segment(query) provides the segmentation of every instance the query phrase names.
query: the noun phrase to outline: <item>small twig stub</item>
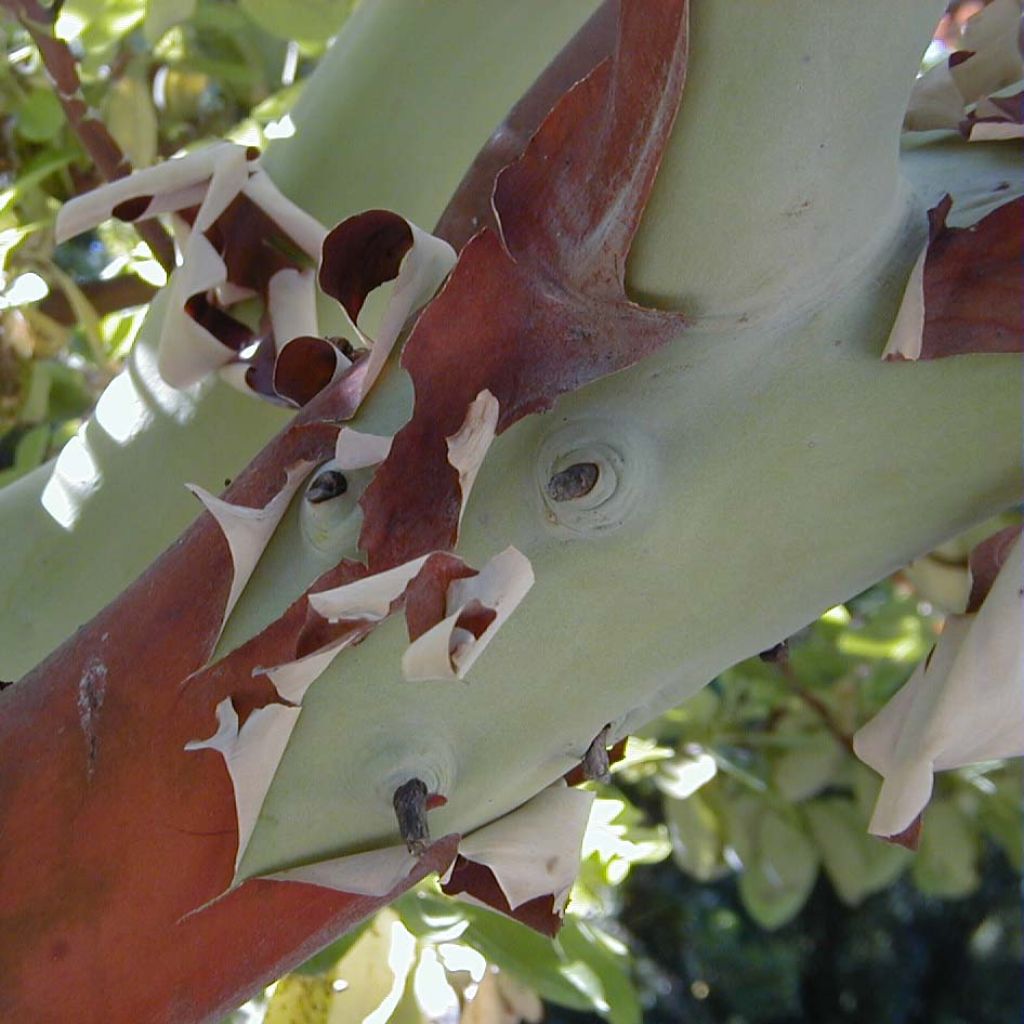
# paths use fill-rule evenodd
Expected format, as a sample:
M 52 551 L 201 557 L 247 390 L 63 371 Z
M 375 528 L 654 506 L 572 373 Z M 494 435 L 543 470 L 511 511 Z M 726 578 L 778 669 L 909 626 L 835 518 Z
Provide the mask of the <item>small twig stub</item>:
M 400 786 L 394 793 L 393 802 L 400 834 L 408 850 L 416 856 L 422 855 L 427 849 L 430 839 L 427 821 L 427 806 L 428 790 L 426 785 L 421 779 L 413 778 Z

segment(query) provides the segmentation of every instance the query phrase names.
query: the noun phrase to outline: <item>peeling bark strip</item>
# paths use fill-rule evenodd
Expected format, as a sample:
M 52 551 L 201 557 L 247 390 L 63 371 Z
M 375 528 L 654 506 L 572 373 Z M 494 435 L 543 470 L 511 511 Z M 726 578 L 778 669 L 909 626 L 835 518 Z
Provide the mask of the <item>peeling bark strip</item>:
M 360 541 L 374 570 L 398 564 L 429 550 L 450 548 L 456 540 L 460 509 L 458 475 L 447 459 L 446 440 L 458 431 L 472 401 L 486 389 L 498 400 L 498 434 L 527 414 L 549 408 L 561 394 L 636 363 L 678 335 L 686 325 L 682 315 L 643 308 L 629 301 L 624 286 L 626 259 L 681 98 L 687 55 L 687 4 L 678 0 L 623 1 L 615 53 L 560 99 L 519 158 L 498 176 L 493 197 L 499 230 L 484 228 L 465 246 L 446 286 L 420 317 L 406 345 L 402 361 L 416 388 L 414 412 L 361 501 L 366 517 Z
M 167 1024 L 219 1017 L 259 984 L 268 982 L 385 902 L 301 887 L 248 884 L 198 914 L 186 915 L 223 893 L 232 880 L 237 837 L 233 788 L 219 755 L 184 751 L 185 742 L 213 733 L 215 705 L 248 686 L 251 706 L 279 699 L 267 677 L 239 679 L 213 673 L 183 685 L 211 657 L 234 576 L 232 554 L 214 517 L 203 513 L 145 574 L 17 685 L 0 693 L 0 826 L 4 877 L 18 882 L 0 887 L 0 929 L 18 942 L 0 942 L 0 1019 L 40 1022 L 135 1020 Z M 286 466 L 324 461 L 333 455 L 338 426 L 321 422 L 350 416 L 354 397 L 340 385 L 295 419 L 238 477 L 222 499 L 234 507 L 265 508 L 282 489 Z M 453 843 L 427 854 L 413 878 L 451 862 Z M 272 936 L 261 930 L 267 920 L 276 921 Z M 255 954 L 251 936 L 263 934 Z
M 974 353 L 1023 353 L 1024 345 L 1024 196 L 1002 205 L 968 228 L 949 228 L 945 222 L 954 201 L 949 195 L 929 212 L 930 238 L 912 271 L 903 302 L 882 356 L 887 360 L 931 359 Z
M 558 781 L 509 814 L 466 836 L 459 842 L 459 855 L 442 879 L 442 890 L 451 895 L 462 895 L 504 913 L 547 935 L 557 934 L 569 893 L 577 875 L 583 839 L 594 798 L 593 793 L 570 788 Z
M 970 558 L 973 583 L 967 614 L 948 616 L 942 634 L 931 653 L 883 709 L 853 737 L 856 755 L 881 775 L 884 780 L 868 831 L 902 845 L 916 846 L 921 831 L 920 817 L 931 797 L 934 773 L 978 762 L 1024 755 L 1024 645 L 1020 626 L 1024 604 L 1024 540 L 1019 526 L 995 534 L 975 548 Z

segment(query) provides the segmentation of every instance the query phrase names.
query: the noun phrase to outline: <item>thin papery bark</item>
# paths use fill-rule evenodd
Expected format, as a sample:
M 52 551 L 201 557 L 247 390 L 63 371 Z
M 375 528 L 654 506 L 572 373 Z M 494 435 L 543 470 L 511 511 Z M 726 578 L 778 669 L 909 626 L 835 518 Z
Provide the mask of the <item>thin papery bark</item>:
M 494 438 L 499 415 L 499 404 L 492 394 L 485 390 L 469 405 L 464 423 L 455 434 L 446 439 L 449 463 L 455 468 L 458 475 L 461 505 L 459 520 L 461 524 L 472 488 L 488 450 Z
M 365 633 L 355 630 L 319 650 L 272 668 L 255 669 L 253 673 L 265 675 L 273 685 L 279 699 L 252 710 L 242 723 L 230 697 L 217 704 L 217 731 L 209 738 L 189 741 L 185 746 L 185 751 L 214 750 L 222 756 L 234 790 L 237 824 L 236 874 L 253 833 L 273 779 L 301 712 L 301 702 L 307 690 L 326 670 L 342 650 Z M 397 883 L 398 878 L 378 893 L 362 889 L 350 891 L 368 895 L 384 895 Z M 413 867 L 406 865 L 405 874 Z
M 459 856 L 441 884 L 449 894 L 466 896 L 518 919 L 547 934 L 557 932 L 570 890 L 578 873 L 582 843 L 594 798 L 594 793 L 568 788 L 560 780 L 511 813 L 461 839 L 459 846 Z
M 993 0 L 966 23 L 956 51 L 930 69 L 917 80 L 911 95 L 904 124 L 905 131 L 917 131 L 960 128 L 971 105 L 984 103 L 989 97 L 1024 77 L 1020 42 L 1022 15 L 1020 0 Z
M 328 859 L 288 869 L 265 876 L 270 880 L 278 882 L 304 883 L 341 892 L 380 897 L 386 895 L 414 870 L 419 858 L 402 845 Z M 458 836 L 446 837 L 446 841 L 458 841 Z
M 380 464 L 388 456 L 393 438 L 389 436 L 376 435 L 360 432 L 344 426 L 339 432 L 335 453 L 335 461 L 341 470 L 353 470 L 365 468 Z
M 238 837 L 235 865 L 236 870 L 255 828 L 259 813 L 270 787 L 276 765 L 280 760 L 300 713 L 300 708 L 276 703 L 254 710 L 241 726 L 230 699 L 225 698 L 217 707 L 218 730 L 208 739 L 190 741 L 185 746 L 186 751 L 209 749 L 218 752 L 223 758 L 232 782 L 238 823 Z
M 429 556 L 422 557 L 394 568 L 339 587 L 310 594 L 309 605 L 318 614 L 332 622 L 350 619 L 380 620 L 388 615 L 394 602 L 400 598 L 409 583 L 420 571 Z
M 232 564 L 232 580 L 222 617 L 222 626 L 229 616 L 296 492 L 313 468 L 313 463 L 305 461 L 287 469 L 285 485 L 263 508 L 253 508 L 232 504 L 212 495 L 196 485 L 187 485 L 217 522 L 223 533 L 230 552 Z
M 158 364 L 162 377 L 174 387 L 187 387 L 219 369 L 229 383 L 265 396 L 304 405 L 350 363 L 330 341 L 317 337 L 313 272 L 302 265 L 318 259 L 326 232 L 320 224 L 285 197 L 258 164 L 258 152 L 229 143 L 219 143 L 134 174 L 70 201 L 58 214 L 57 239 L 68 238 L 114 215 L 128 221 L 160 213 L 175 213 L 183 264 L 171 279 L 169 307 L 162 323 Z M 259 340 L 256 333 L 228 312 L 228 307 L 251 296 L 263 299 L 269 313 L 266 337 Z M 260 341 L 256 353 L 243 359 L 242 353 Z
M 0 749 L 10 752 L 0 776 L 0 825 L 5 837 L 5 870 L 22 882 L 0 891 L 0 915 L 19 942 L 0 944 L 0 1017 L 17 1019 L 25 1007 L 46 1008 L 52 1019 L 183 1021 L 225 1012 L 262 980 L 269 981 L 383 902 L 296 887 L 245 884 L 198 914 L 192 911 L 222 895 L 232 882 L 237 843 L 235 798 L 221 757 L 185 749 L 186 743 L 215 732 L 217 704 L 241 695 L 252 709 L 281 700 L 272 683 L 252 670 L 291 659 L 306 610 L 297 608 L 276 646 L 266 636 L 251 655 L 203 669 L 214 650 L 235 571 L 220 526 L 205 513 L 143 576 L 17 685 L 2 692 Z M 285 466 L 326 461 L 335 451 L 337 424 L 353 411 L 352 395 L 341 385 L 292 422 L 236 480 L 222 499 L 234 506 L 263 508 L 281 492 Z M 252 958 L 252 938 L 269 919 L 277 923 L 261 940 L 258 967 Z M 415 879 L 435 866 L 431 853 L 416 869 Z M 47 721 L 48 728 L 24 731 L 25 720 Z M 53 970 L 59 970 L 68 983 L 53 992 Z M 25 964 L 48 964 L 47 971 L 27 971 Z M 67 842 L 67 828 L 74 827 L 73 852 Z M 454 848 L 439 863 L 450 863 Z
M 993 96 L 980 101 L 960 124 L 960 131 L 972 142 L 997 141 L 1024 138 L 1024 89 L 1008 96 Z
M 448 243 L 427 233 L 397 214 L 384 210 L 371 210 L 349 218 L 333 229 L 324 240 L 319 280 L 322 290 L 341 304 L 361 345 L 369 349 L 363 385 L 365 394 L 374 384 L 409 317 L 435 293 L 455 263 L 455 252 Z M 378 326 L 371 337 L 359 325 L 359 318 L 368 295 L 376 289 L 393 281 L 392 290 Z
M 128 176 L 123 176 L 107 185 L 79 196 L 64 204 L 58 212 L 55 224 L 55 240 L 59 244 L 115 216 L 118 209 L 132 214 L 121 219 L 134 220 L 146 214 L 152 208 L 159 212 L 175 211 L 197 205 L 206 193 L 206 183 L 212 175 L 217 162 L 236 147 L 229 143 L 217 143 Z M 141 201 L 141 205 L 129 206 L 133 201 Z
M 976 612 L 948 617 L 942 635 L 932 652 L 880 713 L 853 737 L 856 754 L 883 777 L 883 784 L 869 828 L 873 834 L 903 839 L 932 796 L 933 773 L 977 762 L 1024 755 L 1024 648 L 1020 626 L 1024 600 L 1020 591 L 1024 570 L 1019 529 L 1010 551 L 1006 534 L 997 535 L 979 556 L 978 565 L 1004 559 L 985 599 L 975 593 Z
M 905 295 L 883 353 L 887 360 L 931 359 L 974 353 L 1024 353 L 1024 275 L 1020 274 L 1024 253 L 1024 197 L 1005 203 L 968 228 L 949 227 L 945 222 L 954 201 L 949 196 L 929 212 L 930 236 L 911 273 Z
M 445 618 L 416 638 L 402 657 L 403 676 L 410 681 L 438 680 L 463 678 L 521 602 L 534 583 L 534 575 L 529 560 L 512 546 L 491 559 L 475 576 L 453 578 L 448 584 L 445 605 Z
M 465 246 L 445 287 L 420 317 L 406 345 L 402 360 L 415 385 L 414 413 L 362 500 L 365 518 L 361 542 L 372 567 L 383 568 L 455 543 L 462 506 L 457 471 L 448 463 L 446 439 L 459 430 L 475 397 L 487 389 L 499 402 L 498 434 L 526 415 L 550 407 L 558 395 L 637 362 L 679 334 L 685 325 L 681 315 L 641 308 L 628 300 L 623 284 L 628 249 L 649 194 L 680 99 L 687 55 L 687 4 L 660 0 L 654 4 L 622 4 L 616 53 L 557 102 L 519 159 L 499 175 L 493 199 L 501 233 L 486 227 Z

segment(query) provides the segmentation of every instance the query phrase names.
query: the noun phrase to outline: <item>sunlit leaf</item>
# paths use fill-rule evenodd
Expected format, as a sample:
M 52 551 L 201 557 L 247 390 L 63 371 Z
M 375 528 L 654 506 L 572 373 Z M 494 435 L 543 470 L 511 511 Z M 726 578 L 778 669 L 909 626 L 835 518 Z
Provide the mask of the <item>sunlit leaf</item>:
M 327 1024 L 333 992 L 331 979 L 324 977 L 308 977 L 300 975 L 290 975 L 281 980 L 277 985 L 269 1002 L 263 1024 Z
M 723 859 L 723 827 L 716 814 L 700 793 L 696 793 L 683 800 L 667 798 L 662 803 L 672 847 L 672 857 L 681 870 L 700 881 L 712 881 L 729 871 Z
M 26 432 L 15 447 L 13 466 L 0 471 L 0 487 L 7 485 L 41 464 L 46 454 L 51 431 L 49 424 L 41 424 Z
M 766 808 L 759 817 L 754 830 L 753 856 L 740 876 L 739 893 L 745 909 L 764 929 L 775 929 L 792 920 L 804 905 L 814 885 L 817 876 L 819 860 L 817 849 L 802 830 L 771 809 Z
M 147 0 L 143 32 L 146 39 L 151 45 L 157 43 L 169 29 L 193 16 L 197 5 L 197 0 Z
M 59 100 L 51 89 L 35 89 L 21 102 L 16 111 L 15 127 L 19 135 L 28 141 L 36 143 L 45 143 L 55 138 L 63 126 L 64 116 Z
M 795 803 L 805 800 L 819 792 L 829 785 L 843 761 L 844 753 L 833 735 L 820 727 L 817 731 L 794 736 L 794 745 L 775 760 L 772 769 L 772 780 L 779 793 L 789 802 Z
M 552 941 L 512 919 L 470 904 L 461 904 L 458 909 L 469 924 L 459 940 L 477 950 L 488 961 L 510 972 L 546 999 L 577 1010 L 591 1010 L 592 1003 L 564 973 L 565 964 Z M 433 894 L 419 893 L 415 897 L 426 909 L 426 914 L 439 916 L 450 912 L 451 903 Z M 407 897 L 397 904 L 404 911 Z
M 813 800 L 804 809 L 811 833 L 821 852 L 824 868 L 840 899 L 848 905 L 855 906 L 868 896 L 888 886 L 905 868 L 912 856 L 906 849 L 866 834 L 867 816 L 860 812 L 853 801 L 842 797 Z
M 138 77 L 123 77 L 108 91 L 104 103 L 104 117 L 108 129 L 135 169 L 142 169 L 153 163 L 157 153 L 158 130 L 156 113 L 150 94 L 148 83 Z

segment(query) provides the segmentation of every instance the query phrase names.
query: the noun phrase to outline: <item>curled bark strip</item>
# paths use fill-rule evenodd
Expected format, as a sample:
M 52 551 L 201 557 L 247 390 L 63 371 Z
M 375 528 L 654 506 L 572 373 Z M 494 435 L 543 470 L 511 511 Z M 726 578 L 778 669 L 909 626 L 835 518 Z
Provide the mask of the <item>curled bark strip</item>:
M 261 556 L 287 509 L 292 497 L 313 467 L 313 463 L 302 461 L 287 469 L 284 486 L 262 509 L 236 505 L 218 498 L 197 485 L 187 485 L 221 527 L 230 552 L 232 563 L 232 582 L 222 615 L 222 628 L 256 567 Z
M 205 233 L 224 261 L 227 281 L 266 299 L 269 291 L 270 281 L 282 271 L 302 269 L 311 259 L 288 234 L 286 230 L 244 194 L 239 194 L 230 203 Z M 281 344 L 288 339 L 278 339 Z
M 304 404 L 350 363 L 335 345 L 316 337 L 315 290 L 311 264 L 319 255 L 325 229 L 278 191 L 248 149 L 228 143 L 219 143 L 141 171 L 72 200 L 59 211 L 56 229 L 58 239 L 68 238 L 114 215 L 129 219 L 164 212 L 174 213 L 182 251 L 182 265 L 170 283 L 171 300 L 161 328 L 159 365 L 162 377 L 174 387 L 187 387 L 218 369 L 229 383 L 272 399 Z M 225 311 L 228 306 L 252 296 L 261 298 L 267 310 L 269 325 L 254 353 L 240 355 L 257 340 L 256 334 Z M 273 360 L 296 338 L 315 339 L 293 351 L 281 371 L 282 389 L 274 390 Z M 308 367 L 300 356 L 311 356 Z
M 960 131 L 968 140 L 974 142 L 1021 138 L 1024 134 L 1024 89 L 1010 96 L 999 97 L 993 96 L 980 101 L 960 124 Z
M 341 470 L 356 470 L 378 465 L 387 457 L 392 441 L 392 436 L 376 435 L 360 432 L 348 427 L 343 427 L 339 432 L 335 453 L 335 461 Z
M 417 856 L 403 845 L 344 856 L 284 870 L 267 876 L 269 880 L 280 882 L 303 883 L 346 894 L 357 894 L 380 898 L 393 890 L 412 873 L 424 854 Z M 430 847 L 425 855 L 430 859 L 433 871 L 444 871 L 451 862 L 458 837 L 454 835 L 443 838 Z M 448 861 L 442 860 L 441 850 L 447 851 Z
M 994 534 L 974 547 L 969 556 L 969 567 L 971 579 L 971 587 L 966 609 L 968 614 L 976 613 L 979 609 L 991 590 L 997 577 L 1021 534 L 1021 528 L 1017 526 L 1010 526 Z
M 447 585 L 445 600 L 445 617 L 415 639 L 403 655 L 402 664 L 403 675 L 410 681 L 438 680 L 464 678 L 474 664 L 532 587 L 534 576 L 529 560 L 512 546 L 488 561 L 478 574 L 468 577 L 454 577 Z
M 475 863 L 459 855 L 441 889 L 449 896 L 460 896 L 471 902 L 480 904 L 514 919 L 540 933 L 553 938 L 557 935 L 562 923 L 562 916 L 556 911 L 554 897 L 550 895 L 539 896 L 516 907 L 511 907 L 492 870 L 483 865 Z
M 494 438 L 496 425 L 499 417 L 499 406 L 493 395 L 485 389 L 469 405 L 464 422 L 457 432 L 446 439 L 448 451 L 448 461 L 458 474 L 460 499 L 459 524 L 464 516 L 470 493 L 488 450 Z
M 351 319 L 355 323 L 370 292 L 398 276 L 402 262 L 414 243 L 412 228 L 404 218 L 388 210 L 370 210 L 346 219 L 328 233 L 323 245 L 323 255 L 318 278 L 322 290 L 342 304 Z
M 431 556 L 407 587 L 405 597 L 405 613 L 410 644 L 447 617 L 447 588 L 453 580 L 471 578 L 479 573 L 456 555 L 440 552 Z
M 275 394 L 300 407 L 306 405 L 331 382 L 347 362 L 336 347 L 329 340 L 314 336 L 304 336 L 291 339 L 280 351 L 273 369 L 273 386 Z
M 578 872 L 581 848 L 594 797 L 592 793 L 568 788 L 558 781 L 509 814 L 463 837 L 459 844 L 459 856 L 442 883 L 443 890 L 451 895 L 462 894 L 517 919 L 546 934 L 553 935 L 557 932 L 569 893 Z
M 993 95 L 1018 82 L 1024 73 L 1020 40 L 1024 31 L 1020 0 L 992 0 L 968 20 L 962 31 L 959 49 L 933 67 L 917 80 L 911 93 L 903 130 L 918 131 L 965 128 L 965 109 L 975 103 L 982 109 Z M 975 136 L 966 131 L 965 135 L 975 141 Z
M 887 360 L 931 359 L 974 353 L 1024 353 L 1024 276 L 1020 273 L 1024 254 L 1024 197 L 1005 203 L 968 228 L 950 228 L 945 221 L 953 202 L 948 196 L 930 212 L 931 237 L 911 273 L 904 298 L 882 356 Z
M 474 398 L 486 389 L 498 400 L 500 433 L 528 413 L 549 408 L 560 394 L 633 364 L 678 335 L 686 322 L 681 315 L 642 308 L 629 301 L 623 286 L 626 258 L 679 103 L 686 64 L 686 3 L 677 0 L 635 1 L 622 3 L 619 41 L 613 58 L 600 66 L 557 103 L 520 158 L 498 177 L 494 203 L 502 234 L 485 228 L 462 249 L 457 266 L 442 291 L 420 316 L 402 356 L 415 385 L 415 411 L 362 500 L 365 516 L 361 545 L 375 568 L 396 564 L 425 551 L 452 547 L 461 510 L 458 475 L 448 462 L 445 439 L 458 431 Z
M 934 772 L 983 761 L 1024 755 L 1024 654 L 1020 624 L 1024 598 L 1021 587 L 1024 540 L 1016 527 L 1011 538 L 1004 531 L 985 542 L 976 559 L 981 586 L 982 568 L 1001 562 L 998 573 L 976 611 L 948 617 L 936 647 L 886 706 L 853 737 L 856 755 L 881 775 L 884 780 L 868 830 L 874 834 L 894 838 L 910 829 L 931 798 Z

